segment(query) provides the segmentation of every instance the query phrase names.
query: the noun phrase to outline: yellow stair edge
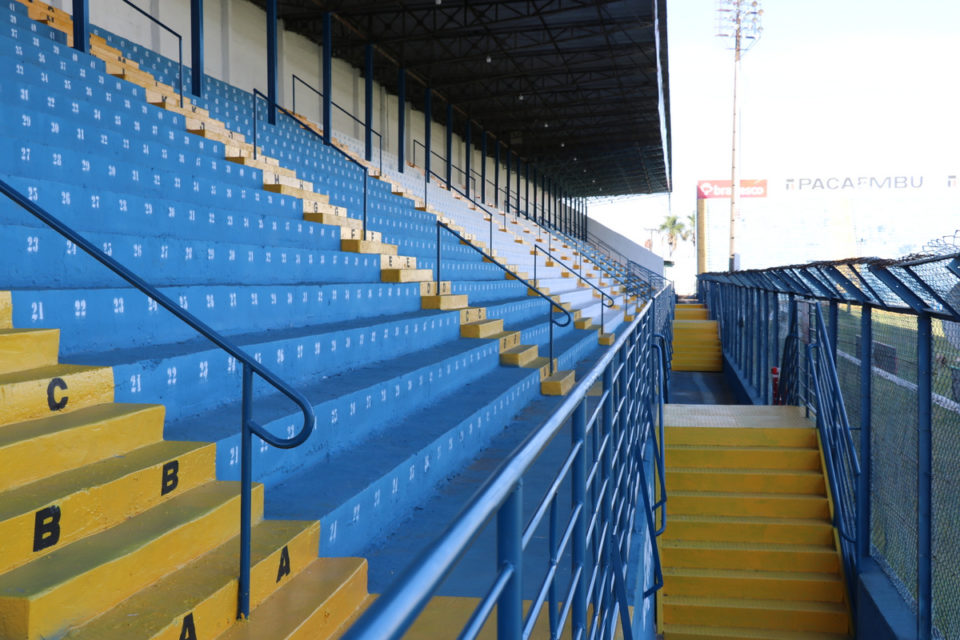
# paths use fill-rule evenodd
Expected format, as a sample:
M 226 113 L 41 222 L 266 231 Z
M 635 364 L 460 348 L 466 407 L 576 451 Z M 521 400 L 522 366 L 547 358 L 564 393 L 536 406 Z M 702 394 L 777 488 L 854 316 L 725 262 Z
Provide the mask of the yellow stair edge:
M 678 625 L 668 624 L 663 626 L 663 640 L 728 640 L 732 638 L 747 640 L 850 640 L 850 636 L 843 634 L 829 634 L 814 632 L 725 627 L 727 628 L 689 625 Z

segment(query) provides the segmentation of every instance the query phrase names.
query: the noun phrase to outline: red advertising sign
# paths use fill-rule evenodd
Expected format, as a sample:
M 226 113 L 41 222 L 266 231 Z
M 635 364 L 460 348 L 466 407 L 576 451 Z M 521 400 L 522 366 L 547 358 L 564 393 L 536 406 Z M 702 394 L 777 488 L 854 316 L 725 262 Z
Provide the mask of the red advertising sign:
M 730 198 L 732 190 L 732 180 L 704 180 L 697 183 L 697 193 L 698 199 L 722 198 Z M 739 196 L 743 198 L 762 198 L 767 196 L 767 179 L 761 180 L 741 180 L 740 185 Z

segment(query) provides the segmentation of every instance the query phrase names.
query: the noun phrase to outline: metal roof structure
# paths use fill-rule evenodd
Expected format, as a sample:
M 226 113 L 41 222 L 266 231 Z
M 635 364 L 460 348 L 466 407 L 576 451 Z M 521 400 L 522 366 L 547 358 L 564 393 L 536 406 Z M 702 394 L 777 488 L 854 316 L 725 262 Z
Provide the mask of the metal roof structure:
M 375 45 L 374 79 L 396 93 L 400 66 L 407 70 L 407 98 L 417 109 L 424 109 L 424 90 L 418 90 L 411 80 L 434 90 L 433 115 L 436 122 L 446 122 L 446 101 L 454 106 L 454 129 L 462 135 L 468 118 L 473 122 L 475 145 L 480 127 L 564 187 L 567 196 L 582 197 L 664 192 L 670 189 L 670 115 L 666 28 L 666 0 L 340 0 L 278 0 L 278 15 L 286 28 L 319 43 L 322 38 L 322 14 L 331 11 L 333 22 L 331 44 L 335 56 L 363 69 L 365 44 Z

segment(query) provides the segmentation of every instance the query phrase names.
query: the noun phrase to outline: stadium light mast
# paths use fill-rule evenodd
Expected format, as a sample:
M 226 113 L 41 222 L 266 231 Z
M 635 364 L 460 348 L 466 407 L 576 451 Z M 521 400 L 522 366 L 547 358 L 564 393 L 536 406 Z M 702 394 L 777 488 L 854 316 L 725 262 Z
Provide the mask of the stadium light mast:
M 732 39 L 734 54 L 733 121 L 732 130 L 731 193 L 729 259 L 729 271 L 735 271 L 739 266 L 737 258 L 735 242 L 735 228 L 738 211 L 740 186 L 738 172 L 738 125 L 739 115 L 738 96 L 739 72 L 741 57 L 756 43 L 762 32 L 760 21 L 763 11 L 758 0 L 718 0 L 717 14 L 718 18 L 718 33 L 720 37 Z

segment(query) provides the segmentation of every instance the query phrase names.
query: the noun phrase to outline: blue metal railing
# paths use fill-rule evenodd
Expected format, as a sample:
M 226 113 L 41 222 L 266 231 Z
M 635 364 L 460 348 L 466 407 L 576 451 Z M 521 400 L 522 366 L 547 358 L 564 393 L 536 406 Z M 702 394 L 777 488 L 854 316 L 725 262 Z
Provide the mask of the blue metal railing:
M 412 164 L 417 167 L 417 151 L 418 147 L 422 149 L 425 157 L 426 155 L 426 147 L 421 141 L 414 139 L 413 142 L 414 147 L 413 150 Z M 467 175 L 464 170 L 451 162 L 451 170 L 459 174 L 464 179 L 464 185 L 466 185 Z M 445 164 L 447 159 L 434 150 L 431 150 L 431 155 Z M 469 176 L 471 191 L 476 192 L 476 180 L 471 176 Z M 446 184 L 446 178 L 437 174 L 431 170 L 431 173 Z M 452 180 L 449 187 L 453 188 Z
M 492 252 L 493 248 L 493 221 L 494 213 L 478 202 L 473 197 L 468 195 L 455 186 L 451 185 L 450 189 L 465 198 L 488 216 L 488 247 Z M 424 209 L 429 202 L 427 198 L 428 194 L 429 176 L 433 176 L 442 179 L 438 174 L 431 169 L 428 173 L 424 171 Z M 504 218 L 504 225 L 506 225 L 506 214 L 502 214 Z
M 228 339 L 189 312 L 64 223 L 37 205 L 7 183 L 0 179 L 0 192 L 52 229 L 69 240 L 82 250 L 223 350 L 242 363 L 241 472 L 241 506 L 238 605 L 238 617 L 249 616 L 252 495 L 252 437 L 255 435 L 268 444 L 281 449 L 293 448 L 305 442 L 312 432 L 316 421 L 312 405 L 300 392 L 293 388 Z M 300 431 L 291 438 L 279 438 L 255 422 L 252 417 L 253 387 L 254 373 L 293 401 L 302 411 L 304 420 Z
M 129 0 L 122 0 L 124 4 L 129 6 L 142 15 L 177 38 L 178 44 L 178 87 L 179 105 L 182 109 L 184 105 L 183 90 L 183 65 L 182 36 L 169 26 L 139 7 Z M 198 70 L 197 73 L 202 73 L 202 70 Z
M 491 263 L 495 265 L 508 274 L 514 279 L 522 283 L 529 289 L 548 302 L 549 348 L 549 370 L 551 375 L 555 372 L 554 355 L 554 325 L 561 327 L 568 326 L 572 320 L 572 314 L 546 294 L 539 290 L 535 285 L 524 279 L 518 274 L 499 262 L 492 256 L 473 244 L 469 240 L 447 225 L 437 220 L 437 254 L 435 278 L 438 295 L 440 290 L 442 257 L 441 244 L 441 230 L 444 230 L 459 239 L 462 243 L 479 253 Z M 553 314 L 555 310 L 564 314 L 564 322 L 558 322 Z
M 369 176 L 367 167 L 334 145 L 325 145 L 324 137 L 320 134 L 309 124 L 293 113 L 273 101 L 267 96 L 255 88 L 253 94 L 253 146 L 254 158 L 257 159 L 258 118 L 256 104 L 257 98 L 260 98 L 269 104 L 275 107 L 284 114 L 300 124 L 302 128 L 315 136 L 328 148 L 334 150 L 361 170 L 363 182 L 362 231 L 363 240 L 366 240 L 368 197 L 368 182 Z
M 292 112 L 296 115 L 296 86 L 298 81 L 318 96 L 323 98 L 323 93 L 311 85 L 295 74 L 292 74 Z M 378 146 L 379 150 L 378 161 L 381 175 L 383 171 L 383 152 L 382 135 L 371 127 L 371 133 L 378 138 Z M 330 104 L 361 126 L 367 126 L 364 122 L 332 100 Z
M 643 460 L 656 424 L 652 407 L 658 392 L 654 367 L 666 364 L 653 347 L 654 316 L 649 305 L 602 357 L 544 424 L 529 435 L 482 485 L 457 517 L 371 606 L 343 637 L 348 640 L 384 640 L 402 637 L 489 521 L 497 519 L 497 574 L 458 637 L 467 640 L 475 638 L 496 605 L 498 639 L 529 638 L 545 606 L 551 639 L 560 637 L 568 623 L 572 638 L 612 638 L 619 622 L 624 637 L 633 638 L 625 578 L 637 509 L 642 507 L 654 558 L 653 585 L 641 591 L 635 610 L 662 585 L 650 484 Z M 523 476 L 565 425 L 570 425 L 571 443 L 560 467 L 525 525 L 521 508 L 524 488 Z M 522 585 L 524 553 L 535 541 L 534 531 L 548 517 L 549 566 L 524 617 Z M 568 484 L 572 499 L 569 517 L 560 522 L 558 510 L 559 491 Z M 569 587 L 560 591 L 557 568 L 566 555 L 572 560 Z M 604 390 L 598 401 L 591 401 L 587 391 L 600 379 Z M 672 290 L 668 286 L 657 295 L 663 304 L 671 301 Z M 595 489 L 599 497 L 590 502 Z
M 574 269 L 556 257 L 546 249 L 534 243 L 534 282 L 537 282 L 537 252 L 542 253 L 550 259 L 563 267 L 568 271 L 573 274 L 581 281 L 587 284 L 599 293 L 601 297 L 601 307 L 600 330 L 602 334 L 604 330 L 604 309 L 611 308 L 615 305 L 615 299 L 584 277 Z

